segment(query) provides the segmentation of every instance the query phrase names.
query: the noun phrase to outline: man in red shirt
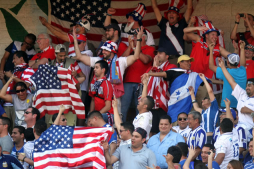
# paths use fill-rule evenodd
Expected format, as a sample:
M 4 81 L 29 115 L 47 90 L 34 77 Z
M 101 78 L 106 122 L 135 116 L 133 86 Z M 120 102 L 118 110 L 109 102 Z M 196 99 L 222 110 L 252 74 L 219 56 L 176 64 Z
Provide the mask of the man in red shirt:
M 142 36 L 141 47 L 141 51 L 139 55 L 139 59 L 136 61 L 130 66 L 125 70 L 124 83 L 124 90 L 126 91 L 124 95 L 122 96 L 121 101 L 121 110 L 123 117 L 123 121 L 126 121 L 128 110 L 133 99 L 136 106 L 138 104 L 138 100 L 135 94 L 140 83 L 141 83 L 141 78 L 139 77 L 145 73 L 148 68 L 152 66 L 152 62 L 154 57 L 154 47 L 146 45 L 147 37 L 147 35 L 145 30 L 144 29 L 144 34 Z M 137 41 L 137 37 L 136 32 L 133 36 L 129 36 L 128 40 L 129 44 L 128 48 L 126 50 L 123 54 L 123 56 L 128 56 L 134 53 Z M 139 114 L 138 110 L 136 110 L 136 114 Z
M 89 95 L 93 98 L 92 99 L 90 107 L 90 112 L 94 111 L 99 111 L 102 115 L 105 122 L 110 124 L 111 126 L 113 123 L 113 117 L 112 119 L 113 111 L 112 104 L 111 104 L 113 96 L 113 89 L 111 83 L 107 80 L 106 76 L 105 76 L 108 71 L 108 64 L 105 60 L 100 60 L 95 63 L 94 69 L 94 73 L 95 75 L 90 85 Z
M 251 14 L 244 13 L 240 14 L 238 13 L 237 12 L 236 17 L 235 25 L 231 33 L 231 37 L 230 35 L 231 40 L 235 40 L 237 43 L 240 39 L 241 40 L 245 41 L 246 44 L 250 44 L 254 45 L 254 37 L 253 39 L 254 33 L 254 27 L 253 29 L 254 21 L 254 16 Z M 246 29 L 246 31 L 244 32 L 238 32 L 237 34 L 237 30 L 241 17 L 242 17 L 244 21 L 244 25 Z
M 250 44 L 248 45 L 246 45 L 245 50 L 246 66 L 247 79 L 254 78 L 254 60 L 252 60 L 252 59 L 254 55 L 254 46 Z
M 35 72 L 36 71 L 37 71 L 38 66 L 42 64 L 45 64 L 50 60 L 48 59 L 53 60 L 55 59 L 55 51 L 53 47 L 51 45 L 51 39 L 49 35 L 45 33 L 43 33 L 38 35 L 37 40 L 38 45 L 41 51 L 33 56 L 31 60 L 29 62 L 29 67 L 33 68 Z

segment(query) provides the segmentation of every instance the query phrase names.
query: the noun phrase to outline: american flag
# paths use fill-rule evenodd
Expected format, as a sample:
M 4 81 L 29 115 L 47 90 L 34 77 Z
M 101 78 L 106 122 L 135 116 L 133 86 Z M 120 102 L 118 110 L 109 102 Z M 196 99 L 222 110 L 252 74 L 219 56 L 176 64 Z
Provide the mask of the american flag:
M 51 24 L 57 27 L 66 32 L 70 31 L 69 30 L 70 23 L 76 22 L 85 15 L 88 15 L 88 19 L 91 24 L 91 30 L 87 34 L 88 41 L 92 43 L 96 49 L 101 41 L 102 35 L 106 33 L 102 28 L 106 16 L 107 10 L 110 7 L 116 9 L 116 13 L 112 17 L 120 23 L 127 23 L 126 14 L 134 10 L 137 6 L 140 0 L 50 0 L 51 8 L 51 14 L 48 19 Z M 151 0 L 141 0 L 146 6 L 147 9 L 145 17 L 143 19 L 143 26 L 147 28 L 153 35 L 155 41 L 156 47 L 159 42 L 160 32 L 154 12 L 151 5 Z M 173 4 L 181 9 L 180 12 L 184 13 L 186 9 L 187 0 L 157 0 L 158 8 L 160 9 L 162 16 L 164 16 L 164 12 L 168 10 L 169 4 Z M 57 44 L 59 43 L 63 43 L 63 41 L 58 39 L 52 35 L 51 35 L 53 43 Z M 193 7 L 197 4 L 198 0 L 193 0 Z
M 81 100 L 77 90 L 75 86 L 78 81 L 74 78 L 72 78 L 71 72 L 72 72 L 70 68 L 68 69 L 63 68 L 54 66 L 46 65 L 40 65 L 37 71 L 33 75 L 30 79 L 34 86 L 36 86 L 36 91 L 35 96 L 36 98 L 33 103 L 33 106 L 37 108 L 41 113 L 42 118 L 46 114 L 52 115 L 59 112 L 59 106 L 63 104 L 66 109 L 64 113 L 71 111 L 76 114 L 79 119 L 85 119 L 85 110 L 84 105 Z
M 109 136 L 110 139 L 112 127 L 94 128 L 83 127 L 63 126 L 53 125 L 44 132 L 43 132 L 39 139 L 36 140 L 34 144 L 34 167 L 37 168 L 51 169 L 54 168 L 77 168 L 106 169 L 104 151 L 99 142 L 106 140 Z

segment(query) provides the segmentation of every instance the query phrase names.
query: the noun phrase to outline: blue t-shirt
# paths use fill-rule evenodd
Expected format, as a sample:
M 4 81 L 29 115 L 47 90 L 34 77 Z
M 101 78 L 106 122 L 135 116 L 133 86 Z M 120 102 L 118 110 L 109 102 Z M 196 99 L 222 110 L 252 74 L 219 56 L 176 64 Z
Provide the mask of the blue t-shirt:
M 117 141 L 117 134 L 115 130 L 114 132 L 111 136 L 110 140 L 108 140 L 108 143 L 109 145 L 114 142 L 115 144 Z M 106 123 L 103 127 L 112 127 L 110 125 Z
M 216 78 L 223 80 L 224 84 L 223 85 L 222 97 L 221 101 L 221 105 L 222 107 L 226 107 L 224 102 L 223 99 L 224 101 L 227 97 L 231 102 L 231 107 L 236 108 L 237 106 L 237 101 L 235 97 L 231 95 L 232 91 L 232 89 L 230 85 L 226 79 L 223 73 L 221 68 L 219 67 L 217 67 L 216 72 Z M 239 68 L 235 68 L 231 69 L 227 68 L 227 70 L 232 77 L 233 77 L 235 81 L 240 87 L 244 89 L 246 88 L 247 76 L 245 67 L 241 66 Z
M 18 151 L 16 150 L 16 146 L 14 143 L 14 146 L 12 150 L 11 155 L 14 155 L 12 156 L 17 157 L 17 152 L 19 153 L 24 153 L 24 146 L 19 150 Z
M 212 164 L 212 169 L 220 169 L 220 168 L 219 164 L 215 161 L 213 161 Z M 208 166 L 208 164 L 205 165 Z
M 0 106 L 0 118 L 5 112 L 5 111 L 1 105 Z
M 170 39 L 168 38 L 167 33 L 167 27 L 166 25 L 168 21 L 166 18 L 162 17 L 161 21 L 158 24 L 159 28 L 160 26 L 161 31 L 159 43 L 159 48 L 162 47 L 167 50 L 169 50 L 165 53 L 169 53 L 171 55 L 180 55 L 179 53 L 174 46 Z M 183 50 L 183 54 L 185 53 L 184 49 L 184 43 L 183 36 L 184 34 L 183 29 L 189 25 L 186 22 L 185 18 L 184 18 L 179 21 L 179 22 L 174 25 L 170 25 L 171 30 L 174 35 L 178 41 Z
M 189 169 L 194 169 L 194 163 L 195 162 L 191 161 L 189 167 Z M 182 169 L 184 164 L 186 160 L 186 159 L 183 160 L 178 163 L 181 165 L 181 169 Z
M 6 155 L 2 154 L 0 157 L 0 168 L 3 169 L 1 168 L 5 169 L 3 168 L 14 169 L 23 169 L 23 167 L 19 161 L 14 157 L 11 155 Z
M 218 115 L 218 111 L 219 107 L 216 99 L 215 99 L 211 102 L 211 106 L 208 109 L 204 110 L 202 110 L 202 122 L 201 126 L 205 129 L 206 132 L 213 132 L 215 130 L 217 121 L 219 117 Z

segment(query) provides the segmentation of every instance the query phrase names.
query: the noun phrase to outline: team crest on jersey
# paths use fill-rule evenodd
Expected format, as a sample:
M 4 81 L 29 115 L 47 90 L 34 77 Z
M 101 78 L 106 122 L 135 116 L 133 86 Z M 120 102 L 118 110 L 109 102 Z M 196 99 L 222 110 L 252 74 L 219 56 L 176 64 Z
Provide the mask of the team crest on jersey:
M 192 137 L 192 140 L 195 140 L 195 137 Z
M 4 161 L 2 165 L 4 168 L 8 168 L 8 165 L 6 161 L 5 162 Z

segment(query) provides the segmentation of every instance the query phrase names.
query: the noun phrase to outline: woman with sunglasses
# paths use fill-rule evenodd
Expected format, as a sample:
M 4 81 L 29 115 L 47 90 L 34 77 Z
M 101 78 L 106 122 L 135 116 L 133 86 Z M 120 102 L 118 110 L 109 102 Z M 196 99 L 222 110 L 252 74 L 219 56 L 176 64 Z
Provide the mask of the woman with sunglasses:
M 33 94 L 27 92 L 28 88 L 26 84 L 23 82 L 17 82 L 13 88 L 15 94 L 7 94 L 7 89 L 9 85 L 13 80 L 16 77 L 14 76 L 15 75 L 11 76 L 7 83 L 5 84 L 0 92 L 0 98 L 4 100 L 6 102 L 13 104 L 14 110 L 16 112 L 11 114 L 10 112 L 13 112 L 12 107 L 8 106 L 7 105 L 6 112 L 10 114 L 9 115 L 7 114 L 10 119 L 11 119 L 12 123 L 18 126 L 22 125 L 20 126 L 26 127 L 26 123 L 24 120 L 24 114 L 25 110 L 31 106 L 32 106 L 32 102 Z
M 65 117 L 63 112 L 65 111 L 65 108 L 63 104 L 61 105 L 60 106 L 59 113 L 57 113 L 52 116 L 52 121 L 54 125 L 60 125 L 67 126 L 67 121 L 66 117 Z

